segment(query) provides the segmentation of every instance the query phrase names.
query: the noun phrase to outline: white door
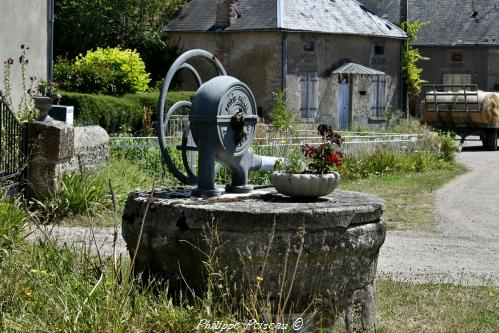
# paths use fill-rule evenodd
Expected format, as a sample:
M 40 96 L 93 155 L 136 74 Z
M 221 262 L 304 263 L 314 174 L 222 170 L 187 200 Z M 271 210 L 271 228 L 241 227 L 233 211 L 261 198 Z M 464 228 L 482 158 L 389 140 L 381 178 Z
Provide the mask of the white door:
M 349 129 L 349 121 L 350 99 L 349 101 L 350 93 L 350 84 L 338 84 L 337 93 L 337 102 L 338 124 L 339 129 Z

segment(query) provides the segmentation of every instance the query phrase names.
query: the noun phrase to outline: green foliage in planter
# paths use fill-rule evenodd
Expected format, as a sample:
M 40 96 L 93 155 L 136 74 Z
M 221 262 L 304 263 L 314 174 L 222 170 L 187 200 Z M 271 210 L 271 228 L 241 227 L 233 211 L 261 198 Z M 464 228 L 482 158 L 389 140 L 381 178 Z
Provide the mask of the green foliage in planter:
M 150 80 L 149 75 L 145 69 L 145 65 L 138 53 L 129 49 L 123 50 L 119 48 L 98 48 L 94 51 L 88 51 L 85 56 L 78 56 L 73 63 L 60 57 L 54 69 L 54 77 L 62 86 L 64 90 L 85 93 L 94 93 L 112 95 L 122 95 L 126 93 L 135 93 L 147 91 Z
M 155 123 L 156 117 L 156 111 L 159 97 L 157 93 L 129 94 L 119 97 L 65 92 L 61 101 L 61 105 L 73 105 L 75 108 L 75 120 L 77 125 L 98 125 L 102 127 L 111 134 L 116 134 L 129 133 L 136 134 L 149 133 L 149 130 L 144 129 L 144 123 Z M 185 100 L 189 101 L 192 94 L 191 92 L 170 92 L 168 102 L 170 105 L 180 100 Z M 147 112 L 150 119 L 144 119 L 144 112 Z

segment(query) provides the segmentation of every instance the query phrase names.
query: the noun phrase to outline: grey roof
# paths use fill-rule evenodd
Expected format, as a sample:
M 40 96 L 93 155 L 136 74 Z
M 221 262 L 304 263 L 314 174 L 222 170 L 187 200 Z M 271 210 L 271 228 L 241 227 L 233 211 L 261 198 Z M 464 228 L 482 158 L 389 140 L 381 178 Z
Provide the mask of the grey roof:
M 233 25 L 224 30 L 229 31 L 279 30 L 294 31 L 303 31 L 338 34 L 349 34 L 395 38 L 405 38 L 404 32 L 388 21 L 377 16 L 355 0 L 238 0 L 237 5 L 239 16 Z M 190 0 L 178 16 L 166 26 L 166 31 L 209 31 L 214 28 L 216 16 L 216 2 L 212 0 Z
M 377 15 L 390 21 L 398 23 L 400 21 L 401 7 L 400 9 L 401 0 L 359 0 L 363 4 Z
M 371 75 L 383 75 L 386 73 L 370 68 L 366 67 L 362 65 L 354 63 L 346 63 L 335 70 L 334 69 L 333 74 L 350 74 Z
M 421 30 L 414 45 L 499 45 L 499 1 L 481 0 L 474 0 L 474 9 L 479 13 L 476 20 L 470 17 L 473 11 L 471 0 L 409 0 L 409 17 L 411 21 L 418 19 L 419 20 L 427 23 Z

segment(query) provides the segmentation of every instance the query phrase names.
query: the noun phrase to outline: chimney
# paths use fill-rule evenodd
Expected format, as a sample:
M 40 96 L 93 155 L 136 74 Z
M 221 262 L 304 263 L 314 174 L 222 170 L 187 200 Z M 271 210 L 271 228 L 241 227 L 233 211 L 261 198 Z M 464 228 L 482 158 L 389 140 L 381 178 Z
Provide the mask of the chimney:
M 237 0 L 217 0 L 217 7 L 215 27 L 219 28 L 224 29 L 232 25 L 238 17 L 237 6 Z
M 408 0 L 400 0 L 400 22 L 405 22 L 409 20 L 409 7 L 408 9 L 409 4 Z

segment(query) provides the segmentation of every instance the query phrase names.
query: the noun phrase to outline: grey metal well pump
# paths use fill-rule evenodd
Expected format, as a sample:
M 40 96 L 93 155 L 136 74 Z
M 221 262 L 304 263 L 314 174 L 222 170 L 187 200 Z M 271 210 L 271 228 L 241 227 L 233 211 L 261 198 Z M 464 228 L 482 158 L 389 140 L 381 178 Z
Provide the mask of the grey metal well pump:
M 258 116 L 254 97 L 248 86 L 234 77 L 228 76 L 220 62 L 210 53 L 204 50 L 194 49 L 186 52 L 179 57 L 170 68 L 165 78 L 160 97 L 158 109 L 158 120 L 159 128 L 158 135 L 161 151 L 168 168 L 176 178 L 185 184 L 199 186 L 191 192 L 193 196 L 218 196 L 221 192 L 216 188 L 215 181 L 217 170 L 216 161 L 225 166 L 230 170 L 232 177 L 231 184 L 226 185 L 225 192 L 242 193 L 250 192 L 253 188 L 248 182 L 248 175 L 250 170 L 273 170 L 274 165 L 277 158 L 255 155 L 252 151 L 251 147 L 254 136 Z M 190 109 L 188 126 L 183 129 L 181 144 L 175 147 L 181 151 L 182 161 L 186 174 L 179 170 L 169 153 L 166 134 L 171 116 L 180 109 Z M 198 84 L 198 89 L 191 103 L 187 101 L 181 101 L 174 104 L 166 111 L 166 107 L 169 88 L 174 75 L 181 69 L 186 69 L 193 74 Z M 203 83 L 199 74 L 187 61 L 194 58 L 200 58 L 208 60 L 215 68 L 219 75 Z M 193 151 L 198 151 L 198 176 L 189 163 L 188 153 L 192 155 Z

